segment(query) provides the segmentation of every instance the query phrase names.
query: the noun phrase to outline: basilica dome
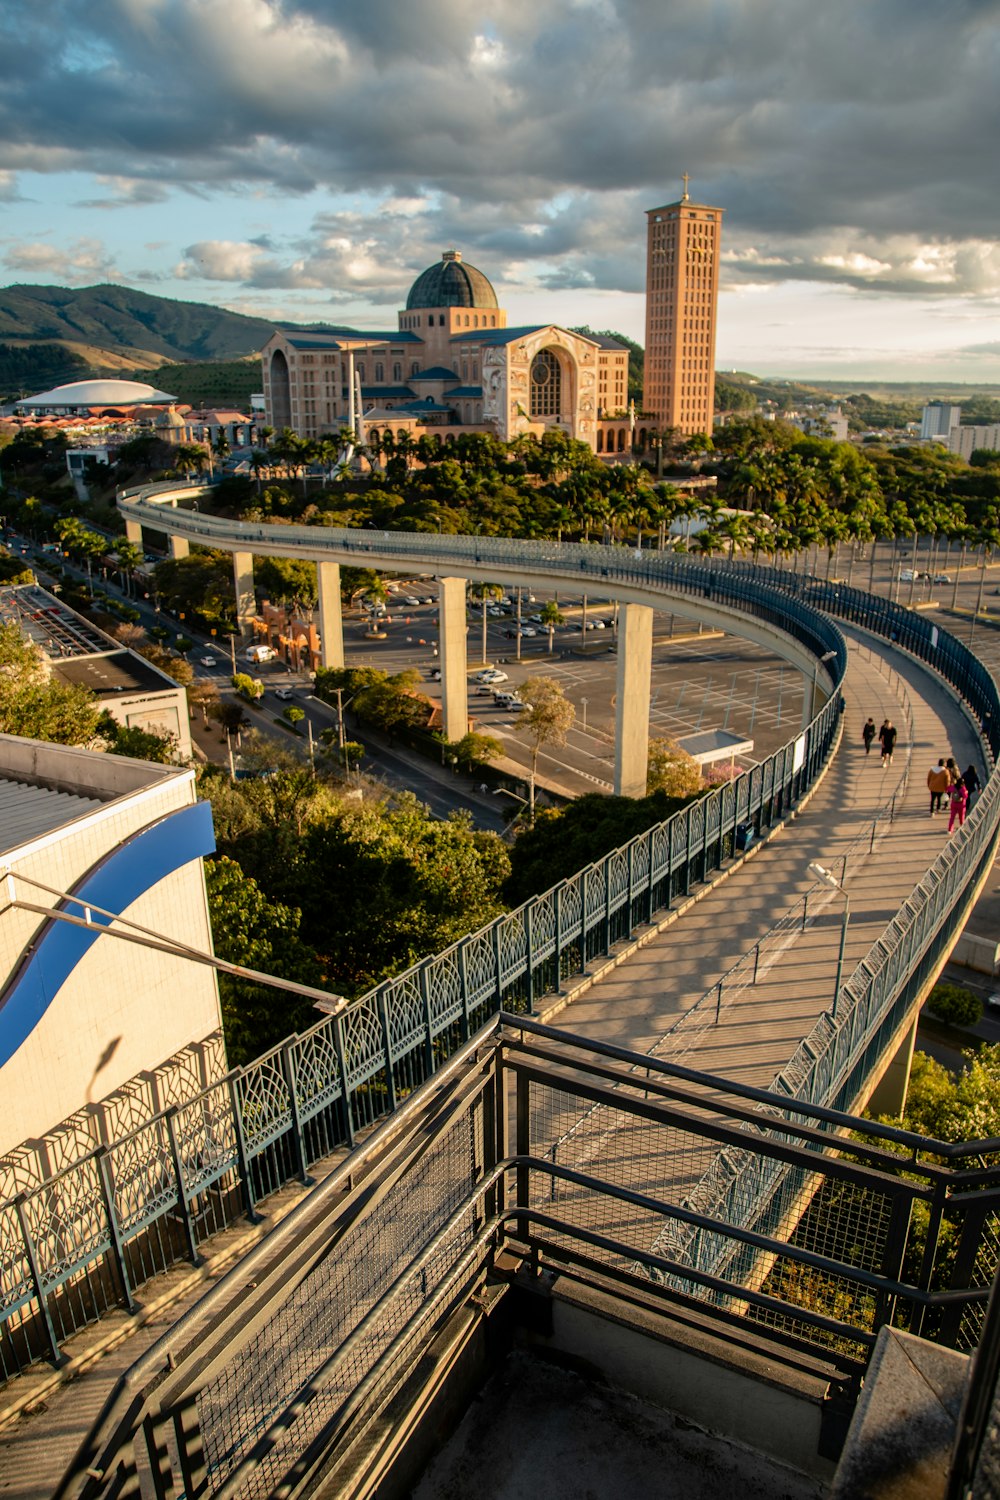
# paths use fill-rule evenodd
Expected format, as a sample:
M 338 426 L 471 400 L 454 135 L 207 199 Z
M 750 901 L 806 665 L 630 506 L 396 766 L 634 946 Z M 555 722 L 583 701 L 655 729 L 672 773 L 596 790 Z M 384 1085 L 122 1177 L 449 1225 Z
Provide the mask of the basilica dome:
M 441 261 L 425 270 L 412 285 L 406 301 L 406 310 L 447 307 L 486 308 L 498 308 L 499 304 L 493 288 L 486 276 L 474 266 L 463 263 L 460 252 L 449 249 L 443 253 Z

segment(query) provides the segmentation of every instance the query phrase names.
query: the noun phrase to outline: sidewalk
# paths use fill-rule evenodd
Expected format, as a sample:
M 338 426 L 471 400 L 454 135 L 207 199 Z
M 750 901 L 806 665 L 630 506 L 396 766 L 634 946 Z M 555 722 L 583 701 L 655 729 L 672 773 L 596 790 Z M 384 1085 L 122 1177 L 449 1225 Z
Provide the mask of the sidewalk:
M 892 691 L 857 636 L 851 636 L 843 743 L 825 779 L 795 819 L 674 922 L 560 1011 L 548 1007 L 554 1025 L 601 1041 L 645 1051 L 746 1084 L 767 1088 L 832 1000 L 845 903 L 837 891 L 818 884 L 807 868 L 816 859 L 841 879 L 850 899 L 843 977 L 845 981 L 937 856 L 947 831 L 947 815 L 928 816 L 927 769 L 941 755 L 954 754 L 963 766 L 981 758 L 978 737 L 949 692 L 919 666 L 889 651 L 902 682 Z M 762 959 L 757 985 L 724 987 L 719 1024 L 714 1025 L 715 1004 L 705 1007 L 705 1024 L 676 1025 L 781 916 L 809 891 L 809 924 L 787 936 L 780 953 Z M 908 693 L 915 723 L 909 745 L 901 732 L 893 766 L 882 770 L 877 747 L 866 757 L 859 735 L 865 716 L 903 722 L 902 691 Z M 908 783 L 893 820 L 868 854 L 868 840 L 851 847 L 902 778 L 905 757 L 912 759 Z

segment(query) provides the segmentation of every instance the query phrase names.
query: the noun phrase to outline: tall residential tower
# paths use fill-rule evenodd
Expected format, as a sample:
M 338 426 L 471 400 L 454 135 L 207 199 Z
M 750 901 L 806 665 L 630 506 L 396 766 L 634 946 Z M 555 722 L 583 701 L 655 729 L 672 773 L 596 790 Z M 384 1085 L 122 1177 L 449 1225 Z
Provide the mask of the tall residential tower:
M 656 418 L 662 428 L 673 428 L 685 435 L 713 432 L 718 274 L 723 210 L 692 202 L 687 191 L 688 178 L 685 173 L 683 195 L 679 201 L 647 212 L 646 332 L 643 410 Z

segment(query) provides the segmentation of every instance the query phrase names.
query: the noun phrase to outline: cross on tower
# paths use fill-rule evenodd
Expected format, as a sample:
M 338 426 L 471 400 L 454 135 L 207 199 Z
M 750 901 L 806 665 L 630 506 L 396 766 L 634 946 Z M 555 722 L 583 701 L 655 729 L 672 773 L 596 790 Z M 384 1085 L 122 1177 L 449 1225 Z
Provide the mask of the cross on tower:
M 682 176 L 684 191 L 683 189 L 682 201 L 687 201 L 689 196 L 688 192 L 689 174 L 683 172 Z

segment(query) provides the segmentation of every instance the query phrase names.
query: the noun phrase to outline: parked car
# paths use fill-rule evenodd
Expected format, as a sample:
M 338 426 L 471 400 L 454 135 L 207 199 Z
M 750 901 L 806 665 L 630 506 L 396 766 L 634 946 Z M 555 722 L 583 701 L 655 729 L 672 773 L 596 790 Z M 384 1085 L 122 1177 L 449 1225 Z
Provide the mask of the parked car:
M 911 568 L 900 568 L 898 575 L 899 581 L 904 582 L 916 581 L 917 576 L 916 572 Z
M 936 584 L 951 584 L 953 581 L 951 576 L 946 572 L 938 572 L 933 575 L 933 582 Z
M 503 682 L 508 680 L 508 674 L 496 668 L 488 668 L 482 670 L 475 675 L 475 680 L 480 683 L 490 684 Z
M 278 653 L 274 648 L 268 645 L 253 645 L 245 652 L 245 659 L 252 664 L 258 664 L 276 659 Z
M 403 599 L 404 606 L 405 605 L 412 608 L 420 607 L 422 601 L 419 597 L 413 596 L 408 596 Z
M 520 707 L 523 706 L 523 701 L 516 691 L 500 691 L 492 693 L 495 704 L 499 707 L 504 708 Z
M 533 625 L 522 625 L 520 628 L 520 633 L 522 637 L 534 637 L 537 635 L 537 631 Z
M 428 674 L 428 679 L 431 681 L 438 682 L 442 680 L 442 674 L 440 668 L 432 668 Z

